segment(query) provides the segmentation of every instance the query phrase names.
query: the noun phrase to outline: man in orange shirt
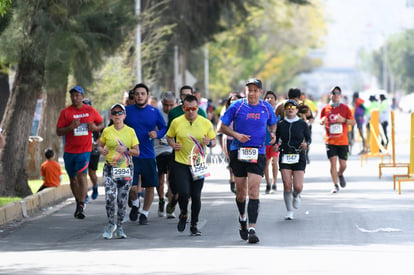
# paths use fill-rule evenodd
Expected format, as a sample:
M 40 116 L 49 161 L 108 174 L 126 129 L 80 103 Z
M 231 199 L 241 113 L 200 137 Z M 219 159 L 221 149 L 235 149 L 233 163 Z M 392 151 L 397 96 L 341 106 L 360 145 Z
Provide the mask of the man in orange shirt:
M 56 161 L 55 160 L 54 155 L 54 151 L 50 148 L 45 150 L 45 156 L 47 160 L 41 164 L 41 175 L 43 179 L 43 183 L 41 187 L 39 188 L 38 192 L 39 192 L 46 188 L 51 187 L 56 187 L 60 185 L 62 177 L 62 174 L 60 164 Z
M 346 126 L 355 124 L 355 120 L 349 107 L 345 104 L 341 103 L 342 95 L 341 89 L 339 86 L 335 86 L 330 92 L 330 97 L 331 101 L 326 105 L 323 108 L 320 115 L 320 124 L 325 126 L 326 133 L 325 140 L 327 155 L 330 162 L 330 172 L 334 185 L 332 193 L 337 193 L 339 190 L 338 180 L 342 189 L 347 185 L 343 174 L 346 168 L 349 151 L 348 131 Z M 339 159 L 339 170 L 337 170 L 337 159 Z

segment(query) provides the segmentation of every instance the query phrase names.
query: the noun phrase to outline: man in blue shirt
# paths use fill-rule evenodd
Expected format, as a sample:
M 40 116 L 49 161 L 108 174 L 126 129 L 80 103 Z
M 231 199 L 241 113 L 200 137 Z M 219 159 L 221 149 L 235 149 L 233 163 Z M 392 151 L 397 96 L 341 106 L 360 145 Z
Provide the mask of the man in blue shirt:
M 233 170 L 235 176 L 236 188 L 236 203 L 239 211 L 240 237 L 250 243 L 258 243 L 259 239 L 256 234 L 255 227 L 258 215 L 259 203 L 259 193 L 260 183 L 263 176 L 266 163 L 265 147 L 266 127 L 270 133 L 271 145 L 275 140 L 275 132 L 277 119 L 272 106 L 267 102 L 260 99 L 263 93 L 262 86 L 262 82 L 258 79 L 254 78 L 247 81 L 246 86 L 246 98 L 240 99 L 231 104 L 222 117 L 222 124 L 219 131 L 234 138 L 230 148 L 230 166 Z M 247 192 L 249 196 L 249 201 L 247 207 L 249 227 L 247 229 L 247 218 L 245 214 Z M 233 128 L 228 126 L 233 122 Z
M 139 223 L 143 225 L 148 223 L 148 218 L 149 210 L 153 201 L 154 195 L 154 187 L 158 187 L 158 177 L 155 152 L 154 147 L 154 139 L 163 137 L 165 135 L 167 128 L 165 121 L 160 111 L 156 108 L 148 104 L 149 94 L 149 89 L 145 84 L 139 83 L 133 88 L 134 92 L 135 104 L 126 107 L 126 115 L 125 124 L 133 128 L 135 131 L 139 141 L 140 156 L 133 158 L 134 168 L 134 172 L 133 181 L 130 194 L 130 199 L 132 202 L 132 208 L 129 216 L 131 221 L 136 221 L 138 217 L 138 211 L 140 204 L 138 196 L 138 184 L 140 180 L 142 185 L 145 189 L 144 204 L 139 219 Z

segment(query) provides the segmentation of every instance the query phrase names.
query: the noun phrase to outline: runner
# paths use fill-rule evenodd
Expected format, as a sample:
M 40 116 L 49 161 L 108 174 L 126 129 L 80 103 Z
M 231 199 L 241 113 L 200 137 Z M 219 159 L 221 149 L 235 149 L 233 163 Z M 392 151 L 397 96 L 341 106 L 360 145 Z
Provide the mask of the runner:
M 76 200 L 76 209 L 74 215 L 75 218 L 81 219 L 85 218 L 84 208 L 85 204 L 85 199 L 88 191 L 87 178 L 88 165 L 92 148 L 92 132 L 100 131 L 104 126 L 103 120 L 99 113 L 91 106 L 83 104 L 84 94 L 83 87 L 76 86 L 69 90 L 72 105 L 62 110 L 58 119 L 56 130 L 57 136 L 65 136 L 64 157 L 65 167 L 70 179 L 70 186 L 73 194 Z
M 106 239 L 111 239 L 115 231 L 115 238 L 127 238 L 127 235 L 123 232 L 122 223 L 126 213 L 127 195 L 132 182 L 133 168 L 132 156 L 139 156 L 138 140 L 134 130 L 123 123 L 126 116 L 126 111 L 124 105 L 117 103 L 111 107 L 110 117 L 113 122 L 112 126 L 106 127 L 98 141 L 98 151 L 104 155 L 106 161 L 103 172 L 105 191 L 106 212 L 108 219 L 108 223 L 102 236 Z M 117 212 L 117 220 L 115 224 L 115 215 L 116 203 L 118 207 Z
M 265 147 L 266 129 L 267 127 L 271 136 L 271 143 L 275 142 L 276 116 L 271 105 L 259 98 L 263 95 L 262 82 L 258 79 L 254 78 L 247 81 L 246 86 L 246 98 L 237 100 L 229 107 L 221 118 L 222 124 L 219 131 L 234 138 L 230 150 L 230 165 L 235 175 L 236 187 L 236 202 L 239 212 L 239 218 L 240 228 L 239 233 L 241 238 L 249 243 L 257 243 L 259 240 L 255 228 L 257 220 L 259 207 L 259 193 L 260 183 L 263 176 L 266 163 Z M 248 194 L 249 200 L 247 207 L 248 221 L 245 214 L 246 208 L 246 200 Z M 250 225 L 247 229 L 247 221 Z M 234 123 L 232 128 L 229 124 Z
M 184 98 L 182 106 L 185 114 L 173 120 L 167 132 L 167 139 L 170 145 L 175 150 L 175 160 L 173 168 L 175 177 L 174 183 L 178 193 L 178 200 L 180 208 L 180 214 L 177 228 L 179 232 L 184 232 L 188 217 L 188 206 L 189 200 L 191 197 L 191 224 L 190 231 L 192 236 L 200 236 L 201 233 L 197 226 L 199 215 L 201 208 L 201 193 L 203 186 L 206 173 L 205 153 L 205 146 L 214 147 L 216 144 L 214 128 L 211 122 L 207 119 L 197 114 L 199 108 L 197 98 L 193 95 L 189 95 Z
M 308 149 L 311 142 L 310 130 L 306 122 L 297 116 L 299 104 L 294 100 L 287 100 L 284 105 L 286 114 L 284 120 L 277 124 L 276 135 L 276 142 L 274 146 L 274 151 L 280 151 L 279 164 L 281 174 L 284 187 L 284 192 L 283 196 L 287 211 L 285 218 L 287 220 L 293 220 L 293 208 L 298 209 L 300 205 L 301 199 L 300 195 L 303 189 L 304 175 L 306 164 L 306 150 Z M 281 140 L 281 144 L 279 145 L 279 140 Z M 292 202 L 292 194 L 293 196 L 293 205 Z
M 326 133 L 325 136 L 325 141 L 328 158 L 330 162 L 330 172 L 334 187 L 331 192 L 332 194 L 339 192 L 339 188 L 338 181 L 343 189 L 347 185 L 343 175 L 346 168 L 349 151 L 349 146 L 347 130 L 347 125 L 355 125 L 355 120 L 349 107 L 345 104 L 341 103 L 342 94 L 340 86 L 335 86 L 330 92 L 330 103 L 324 106 L 320 115 L 320 124 L 325 126 Z M 337 161 L 339 158 L 339 170 L 337 170 Z

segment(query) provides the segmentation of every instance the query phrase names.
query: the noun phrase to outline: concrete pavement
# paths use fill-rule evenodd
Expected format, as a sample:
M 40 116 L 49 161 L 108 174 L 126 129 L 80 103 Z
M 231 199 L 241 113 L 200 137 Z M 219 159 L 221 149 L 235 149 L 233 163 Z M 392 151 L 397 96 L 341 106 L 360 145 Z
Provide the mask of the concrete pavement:
M 405 183 L 402 195 L 398 195 L 392 188 L 393 169 L 387 169 L 382 179 L 378 179 L 378 159 L 369 159 L 361 168 L 359 156 L 351 155 L 346 173 L 347 187 L 335 195 L 329 194 L 332 186 L 329 174 L 329 164 L 326 158 L 320 128 L 315 126 L 313 136 L 314 142 L 311 148 L 311 163 L 307 167 L 301 208 L 297 210 L 293 221 L 285 221 L 281 179 L 278 179 L 278 192 L 264 196 L 264 182 L 261 187 L 260 212 L 257 227 L 260 243 L 256 245 L 248 245 L 238 237 L 237 212 L 234 201 L 234 195 L 230 193 L 225 165 L 216 157 L 210 176 L 206 181 L 203 191 L 199 228 L 204 234 L 200 237 L 190 237 L 187 229 L 183 234 L 176 231 L 177 219 L 170 220 L 157 217 L 157 198 L 151 209 L 149 225 L 144 226 L 128 221 L 123 224 L 128 240 L 103 240 L 101 236 L 106 222 L 106 218 L 102 186 L 98 199 L 87 204 L 85 221 L 73 219 L 74 202 L 71 198 L 19 223 L 10 223 L 0 227 L 0 274 L 227 274 L 387 274 L 391 273 L 412 274 L 411 256 L 414 248 L 414 227 L 413 214 L 414 184 Z M 398 158 L 406 162 L 408 155 L 405 133 L 401 130 L 399 140 Z

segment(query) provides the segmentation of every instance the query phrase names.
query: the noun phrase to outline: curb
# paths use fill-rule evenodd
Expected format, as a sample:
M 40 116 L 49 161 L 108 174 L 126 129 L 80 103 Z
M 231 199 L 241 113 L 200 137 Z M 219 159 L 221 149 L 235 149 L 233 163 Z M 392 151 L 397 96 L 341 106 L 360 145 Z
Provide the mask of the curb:
M 56 204 L 73 196 L 69 184 L 63 184 L 59 186 L 54 188 L 47 188 L 38 193 L 31 195 L 26 197 L 20 201 L 10 203 L 0 208 L 0 225 L 2 225 L 12 221 L 21 220 L 32 216 L 48 207 Z

